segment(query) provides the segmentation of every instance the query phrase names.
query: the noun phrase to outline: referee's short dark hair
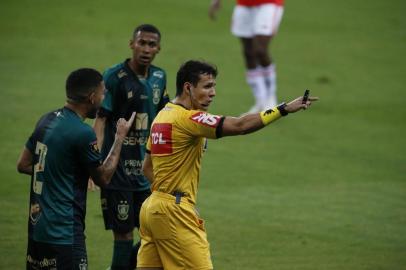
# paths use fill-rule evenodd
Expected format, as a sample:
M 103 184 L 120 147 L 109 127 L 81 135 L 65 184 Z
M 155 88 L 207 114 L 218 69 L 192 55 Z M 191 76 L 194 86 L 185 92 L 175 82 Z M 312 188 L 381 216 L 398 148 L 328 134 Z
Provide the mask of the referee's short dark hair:
M 216 79 L 218 72 L 216 66 L 213 65 L 206 62 L 194 60 L 189 60 L 181 65 L 177 73 L 176 82 L 176 96 L 180 96 L 183 91 L 183 87 L 186 82 L 190 83 L 195 87 L 199 81 L 201 75 L 211 75 Z
M 153 26 L 155 25 L 147 24 L 142 24 L 138 26 L 137 26 L 134 31 L 133 34 L 133 39 L 135 39 L 137 35 L 137 33 L 141 31 L 141 32 L 145 32 L 154 33 L 158 35 L 160 41 L 161 37 L 161 34 L 157 27 Z
M 90 68 L 80 68 L 70 73 L 66 81 L 66 96 L 69 102 L 81 102 L 85 101 L 90 94 L 98 87 L 103 80 L 102 76 L 97 70 Z

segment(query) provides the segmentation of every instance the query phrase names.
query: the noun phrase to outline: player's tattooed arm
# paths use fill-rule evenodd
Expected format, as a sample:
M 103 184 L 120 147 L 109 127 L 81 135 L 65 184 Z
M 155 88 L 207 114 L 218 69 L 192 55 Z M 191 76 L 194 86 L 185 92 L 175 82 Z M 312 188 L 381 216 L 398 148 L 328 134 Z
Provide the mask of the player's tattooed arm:
M 107 118 L 98 115 L 95 120 L 93 128 L 96 134 L 98 144 L 98 148 L 101 149 L 103 144 L 104 138 L 104 132 Z
M 102 165 L 92 169 L 90 169 L 90 173 L 91 177 L 96 184 L 103 187 L 109 184 L 112 177 L 116 169 L 119 160 L 122 144 L 129 130 L 133 123 L 135 116 L 135 111 L 127 122 L 124 118 L 120 118 L 117 122 L 117 130 L 115 135 L 115 139 L 113 144 L 108 155 L 104 161 Z
M 28 174 L 28 175 L 32 175 L 33 171 L 32 164 L 33 160 L 33 156 L 31 152 L 25 147 L 21 153 L 19 158 L 17 162 L 17 169 L 19 173 Z

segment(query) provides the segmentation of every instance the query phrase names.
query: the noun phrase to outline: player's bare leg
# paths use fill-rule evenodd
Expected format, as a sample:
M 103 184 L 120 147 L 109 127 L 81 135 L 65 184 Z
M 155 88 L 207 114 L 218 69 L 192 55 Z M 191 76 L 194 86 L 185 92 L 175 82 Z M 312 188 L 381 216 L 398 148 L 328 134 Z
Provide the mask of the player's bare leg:
M 242 49 L 245 62 L 246 70 L 246 80 L 252 91 L 255 100 L 255 104 L 250 108 L 249 113 L 259 112 L 259 111 L 263 110 L 263 104 L 266 99 L 266 85 L 264 80 L 262 77 L 262 70 L 258 63 L 256 53 L 254 40 L 251 38 L 241 38 Z
M 263 104 L 264 105 L 264 109 L 271 108 L 277 105 L 276 88 L 276 69 L 274 64 L 272 60 L 272 57 L 269 51 L 269 46 L 273 37 L 271 36 L 258 35 L 254 37 L 253 42 L 256 59 L 262 70 L 262 75 L 266 85 L 266 94 L 265 100 Z

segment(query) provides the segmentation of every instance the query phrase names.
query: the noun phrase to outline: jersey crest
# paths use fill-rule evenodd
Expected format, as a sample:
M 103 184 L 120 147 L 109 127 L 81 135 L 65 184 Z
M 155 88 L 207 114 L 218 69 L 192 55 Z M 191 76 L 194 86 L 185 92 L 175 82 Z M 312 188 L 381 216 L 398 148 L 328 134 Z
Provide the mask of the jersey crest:
M 153 102 L 156 106 L 159 103 L 160 99 L 161 92 L 159 86 L 160 85 L 154 84 L 153 87 L 152 91 L 153 97 Z
M 194 114 L 189 118 L 193 121 L 199 124 L 202 124 L 206 126 L 213 127 L 217 127 L 221 119 L 221 117 L 219 116 L 213 115 L 203 112 L 199 112 Z

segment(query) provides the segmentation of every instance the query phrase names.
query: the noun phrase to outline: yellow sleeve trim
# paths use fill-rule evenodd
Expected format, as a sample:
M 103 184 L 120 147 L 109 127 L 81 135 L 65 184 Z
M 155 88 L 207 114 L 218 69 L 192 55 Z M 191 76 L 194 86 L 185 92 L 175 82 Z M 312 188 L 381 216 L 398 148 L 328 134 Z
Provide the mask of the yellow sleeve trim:
M 276 106 L 275 108 L 260 112 L 260 115 L 262 122 L 265 126 L 278 119 L 282 116 L 279 110 L 278 110 Z

